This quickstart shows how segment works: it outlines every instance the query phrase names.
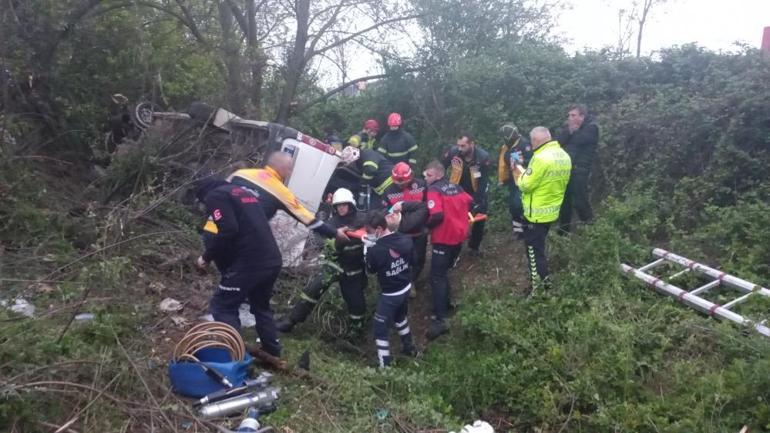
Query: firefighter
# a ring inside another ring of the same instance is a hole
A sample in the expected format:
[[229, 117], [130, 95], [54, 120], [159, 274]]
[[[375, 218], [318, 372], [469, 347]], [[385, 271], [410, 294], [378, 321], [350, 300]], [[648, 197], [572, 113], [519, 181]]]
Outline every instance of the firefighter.
[[411, 272], [410, 268], [412, 248], [412, 243], [409, 237], [397, 231], [400, 215], [397, 211], [389, 215], [382, 209], [370, 211], [367, 220], [368, 239], [366, 240], [367, 250], [365, 254], [367, 270], [371, 273], [376, 273], [381, 292], [377, 304], [374, 317], [373, 330], [380, 368], [391, 364], [392, 360], [389, 345], [389, 331], [391, 326], [395, 326], [400, 337], [403, 353], [408, 356], [414, 356], [416, 352], [408, 322], [408, 294], [411, 288]]
[[232, 183], [255, 191], [259, 196], [262, 207], [268, 219], [272, 219], [278, 210], [282, 210], [318, 234], [326, 238], [336, 238], [340, 240], [348, 240], [344, 230], [334, 228], [320, 220], [302, 205], [296, 197], [283, 183], [290, 177], [293, 170], [293, 158], [288, 154], [277, 150], [268, 156], [265, 168], [261, 169], [241, 169], [234, 172], [228, 179]]
[[391, 175], [393, 183], [385, 191], [383, 197], [383, 204], [388, 207], [398, 206], [398, 210], [403, 210], [403, 215], [399, 231], [412, 238], [414, 247], [412, 269], [412, 281], [413, 287], [409, 297], [415, 298], [417, 293], [415, 284], [424, 266], [427, 246], [427, 230], [426, 225], [428, 213], [426, 201], [427, 186], [422, 179], [414, 178], [412, 168], [406, 162], [399, 162], [393, 168]]
[[402, 119], [400, 114], [394, 112], [389, 115], [387, 121], [389, 130], [380, 140], [377, 150], [387, 158], [393, 164], [404, 161], [412, 166], [416, 166], [416, 154], [418, 147], [412, 135], [403, 130]]
[[[366, 283], [366, 275], [364, 271], [363, 245], [360, 239], [352, 238], [348, 240], [337, 240], [334, 244], [332, 253], [324, 258], [321, 269], [303, 289], [300, 302], [294, 305], [290, 313], [277, 324], [278, 330], [282, 332], [290, 332], [296, 324], [304, 322], [320, 299], [334, 282], [339, 282], [341, 292], [348, 309], [350, 320], [350, 329], [354, 335], [360, 334], [363, 327], [366, 307], [365, 303], [364, 290]], [[355, 200], [351, 191], [347, 189], [341, 188], [334, 192], [332, 199], [332, 204], [334, 212], [330, 222], [331, 226], [338, 228], [346, 227], [353, 230], [365, 226], [364, 214], [358, 212], [355, 205]]]
[[498, 179], [499, 185], [505, 185], [509, 190], [509, 197], [508, 204], [512, 222], [513, 232], [517, 239], [523, 239], [523, 229], [524, 225], [523, 210], [521, 199], [521, 192], [515, 182], [512, 175], [512, 171], [516, 163], [523, 165], [525, 169], [532, 155], [532, 148], [528, 138], [520, 135], [517, 127], [511, 123], [506, 123], [499, 129], [504, 138], [504, 143], [500, 149], [498, 159]]
[[360, 149], [368, 149], [372, 150], [376, 149], [376, 140], [380, 127], [379, 123], [373, 119], [369, 119], [364, 122], [362, 130], [349, 138], [347, 144]]
[[[473, 197], [474, 207], [471, 212], [474, 216], [479, 213], [486, 214], [488, 209], [488, 194], [489, 172], [491, 164], [489, 154], [484, 150], [475, 144], [474, 138], [469, 133], [461, 133], [458, 137], [457, 144], [448, 150], [444, 155], [444, 166], [450, 168], [449, 182], [461, 186], [463, 190]], [[480, 255], [479, 248], [484, 235], [485, 221], [481, 220], [473, 224], [468, 245], [470, 254], [476, 256]]]
[[361, 175], [362, 180], [371, 192], [371, 196], [365, 197], [363, 205], [364, 210], [381, 207], [382, 202], [382, 196], [387, 188], [392, 184], [391, 173], [393, 168], [393, 164], [381, 154], [376, 151], [369, 149], [360, 150], [354, 147], [348, 146], [342, 151], [342, 159], [359, 174]]
[[279, 357], [281, 353], [270, 304], [274, 284], [281, 270], [282, 258], [262, 206], [262, 200], [254, 191], [220, 180], [208, 178], [198, 182], [195, 196], [205, 205], [209, 219], [204, 228], [205, 251], [195, 262], [200, 269], [205, 269], [212, 260], [222, 276], [210, 303], [210, 311], [215, 321], [224, 322], [240, 330], [239, 307], [243, 301], [248, 300], [251, 313], [255, 316], [257, 332], [264, 350], [274, 356]]
[[430, 269], [430, 280], [432, 295], [434, 318], [427, 331], [427, 339], [432, 340], [449, 331], [446, 319], [450, 303], [450, 284], [448, 276], [449, 269], [453, 266], [459, 255], [468, 231], [468, 213], [472, 206], [473, 199], [457, 185], [448, 182], [445, 177], [445, 167], [438, 161], [432, 161], [426, 168], [423, 174], [428, 185], [427, 200], [429, 215], [427, 226], [431, 231], [432, 255]]
[[541, 288], [550, 289], [548, 266], [545, 251], [546, 238], [551, 224], [558, 220], [562, 203], [569, 180], [572, 166], [570, 156], [563, 150], [558, 142], [552, 139], [549, 130], [544, 127], [536, 127], [529, 133], [534, 152], [527, 168], [520, 164], [516, 164], [513, 172], [515, 180], [521, 191], [525, 222], [524, 239], [529, 266], [532, 294]]

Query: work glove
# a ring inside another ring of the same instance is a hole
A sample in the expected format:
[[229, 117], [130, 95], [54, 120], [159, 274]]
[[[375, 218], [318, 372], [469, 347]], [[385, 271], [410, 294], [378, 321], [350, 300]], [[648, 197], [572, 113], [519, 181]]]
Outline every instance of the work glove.
[[522, 165], [523, 163], [522, 156], [522, 152], [517, 150], [516, 151], [512, 151], [510, 155], [510, 161], [511, 167], [513, 167], [518, 164], [518, 165]]
[[363, 253], [365, 258], [366, 257], [368, 249], [372, 247], [376, 244], [377, 239], [373, 236], [367, 234], [362, 237], [363, 249]]

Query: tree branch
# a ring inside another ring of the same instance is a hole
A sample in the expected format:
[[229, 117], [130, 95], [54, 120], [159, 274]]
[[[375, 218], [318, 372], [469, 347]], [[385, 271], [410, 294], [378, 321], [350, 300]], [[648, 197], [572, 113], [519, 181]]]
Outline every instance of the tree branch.
[[205, 45], [208, 45], [205, 37], [201, 34], [196, 25], [191, 12], [188, 7], [183, 4], [181, 0], [176, 0], [176, 2], [183, 14], [185, 18], [182, 22], [186, 27], [188, 27], [196, 39], [201, 43]]
[[317, 50], [315, 50], [309, 53], [308, 59], [313, 56], [341, 45], [359, 36], [383, 26], [391, 23], [410, 20], [422, 17], [424, 14], [416, 14], [418, 15], [413, 15], [398, 17], [376, 23], [359, 31], [355, 32], [344, 38], [338, 40]]
[[226, 0], [226, 2], [231, 9], [232, 13], [236, 20], [243, 33], [244, 34], [248, 34], [248, 25], [247, 20], [243, 13], [238, 6], [233, 0]]
[[[382, 74], [378, 74], [361, 77], [348, 81], [333, 89], [327, 92], [323, 95], [302, 106], [301, 109], [305, 109], [311, 106], [324, 101], [334, 95], [344, 90], [345, 88], [363, 81], [386, 78], [393, 76], [395, 74], [389, 73]], [[398, 72], [404, 73], [419, 72], [425, 69], [423, 66], [418, 68], [411, 68], [402, 70]]]
[[340, 2], [336, 7], [332, 15], [322, 27], [318, 31], [314, 36], [312, 40], [307, 48], [305, 56], [307, 62], [316, 54], [314, 51], [316, 46], [320, 39], [331, 26], [335, 23], [340, 12], [345, 4], [345, 2]]

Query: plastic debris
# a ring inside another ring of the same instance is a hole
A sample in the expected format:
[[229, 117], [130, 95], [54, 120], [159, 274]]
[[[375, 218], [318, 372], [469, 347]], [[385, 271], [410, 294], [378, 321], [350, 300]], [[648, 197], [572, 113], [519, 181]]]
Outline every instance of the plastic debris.
[[159, 305], [159, 309], [164, 312], [174, 312], [182, 310], [183, 306], [181, 302], [172, 298], [166, 298], [161, 301]]
[[13, 312], [30, 318], [34, 317], [35, 306], [30, 303], [26, 300], [22, 298], [17, 298], [13, 302], [10, 306], [8, 300], [0, 300], [0, 306], [8, 308], [9, 310]]
[[182, 327], [186, 326], [189, 322], [188, 321], [185, 317], [181, 316], [171, 316], [171, 321], [176, 325]]
[[92, 313], [80, 313], [75, 316], [74, 320], [84, 322], [93, 320], [96, 316]]
[[[251, 313], [249, 304], [240, 304], [239, 311], [239, 317], [242, 327], [248, 327], [255, 326], [256, 322], [255, 317]], [[211, 314], [207, 314], [199, 317], [200, 321], [201, 320], [210, 322], [214, 320]]]

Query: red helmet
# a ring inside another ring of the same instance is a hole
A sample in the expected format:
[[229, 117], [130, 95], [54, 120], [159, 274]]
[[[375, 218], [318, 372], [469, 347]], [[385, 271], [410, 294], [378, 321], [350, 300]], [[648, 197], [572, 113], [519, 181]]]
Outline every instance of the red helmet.
[[391, 175], [393, 181], [398, 183], [411, 181], [412, 177], [412, 169], [407, 163], [403, 162], [399, 162], [393, 167]]
[[380, 127], [378, 122], [373, 119], [369, 119], [364, 122], [363, 128], [366, 129], [377, 131], [379, 131]]
[[394, 112], [389, 115], [387, 121], [389, 127], [397, 126], [401, 126], [402, 124], [402, 119], [400, 114]]

